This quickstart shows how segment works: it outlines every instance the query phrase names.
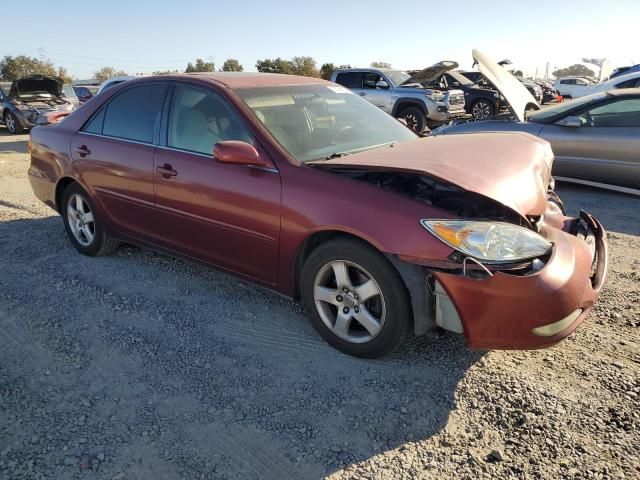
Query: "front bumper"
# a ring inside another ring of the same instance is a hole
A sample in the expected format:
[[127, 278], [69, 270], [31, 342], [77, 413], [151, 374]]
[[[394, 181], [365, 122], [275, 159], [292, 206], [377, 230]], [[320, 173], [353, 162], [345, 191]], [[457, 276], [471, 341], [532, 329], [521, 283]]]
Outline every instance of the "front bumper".
[[553, 254], [544, 267], [537, 272], [521, 276], [496, 271], [493, 276], [481, 279], [440, 271], [433, 272], [433, 276], [440, 284], [453, 304], [461, 321], [468, 347], [479, 349], [533, 349], [553, 345], [573, 332], [592, 308], [602, 289], [606, 276], [608, 252], [605, 230], [595, 218], [583, 212], [580, 216], [589, 226], [595, 240], [596, 260], [587, 242], [566, 231], [547, 225], [542, 227], [544, 236], [554, 244]]
[[435, 111], [430, 111], [428, 117], [432, 121], [445, 123], [450, 121], [454, 119], [466, 117], [467, 113], [464, 108], [464, 106], [459, 108], [454, 109], [450, 109], [446, 104], [442, 103], [438, 103]]

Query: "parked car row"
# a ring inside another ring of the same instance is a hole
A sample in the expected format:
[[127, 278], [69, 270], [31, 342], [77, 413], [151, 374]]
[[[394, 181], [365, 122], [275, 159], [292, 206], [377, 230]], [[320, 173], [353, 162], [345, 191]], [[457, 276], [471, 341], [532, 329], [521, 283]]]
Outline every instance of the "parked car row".
[[605, 90], [596, 89], [596, 93], [533, 112], [527, 112], [527, 105], [531, 102], [530, 94], [511, 74], [480, 52], [474, 51], [480, 70], [498, 87], [510, 104], [515, 116], [515, 121], [496, 121], [468, 122], [445, 126], [431, 132], [432, 136], [487, 132], [525, 132], [543, 139], [549, 142], [555, 155], [553, 174], [557, 179], [609, 188], [640, 195], [640, 103], [640, 88], [625, 88]]
[[595, 93], [604, 92], [616, 89], [632, 88], [636, 88], [640, 87], [640, 70], [631, 67], [628, 72], [619, 75], [613, 76], [608, 80], [600, 83], [595, 83], [592, 79], [585, 77], [565, 77], [558, 79], [554, 82], [554, 86], [560, 95], [567, 99], [577, 98]]

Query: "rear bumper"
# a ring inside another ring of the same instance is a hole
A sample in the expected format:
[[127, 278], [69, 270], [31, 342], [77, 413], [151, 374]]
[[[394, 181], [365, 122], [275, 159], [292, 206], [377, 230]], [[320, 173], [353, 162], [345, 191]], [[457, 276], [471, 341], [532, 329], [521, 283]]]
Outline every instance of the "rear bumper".
[[554, 244], [554, 250], [547, 264], [539, 271], [528, 275], [520, 276], [497, 272], [491, 277], [480, 279], [444, 272], [433, 272], [434, 277], [440, 283], [455, 307], [463, 327], [466, 340], [469, 348], [486, 349], [530, 349], [541, 348], [555, 344], [572, 333], [585, 318], [597, 300], [606, 279], [608, 251], [605, 231], [600, 223], [590, 215], [582, 212], [582, 217], [588, 224], [595, 238], [597, 256], [593, 275], [593, 254], [586, 242], [568, 232], [548, 226], [543, 227], [545, 236]]

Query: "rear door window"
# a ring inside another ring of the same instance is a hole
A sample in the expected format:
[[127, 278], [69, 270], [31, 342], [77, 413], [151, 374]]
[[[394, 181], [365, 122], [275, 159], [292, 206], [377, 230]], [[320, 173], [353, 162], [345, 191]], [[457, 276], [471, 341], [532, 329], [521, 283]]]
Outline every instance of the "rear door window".
[[363, 88], [363, 73], [359, 72], [345, 72], [343, 73], [338, 73], [336, 77], [336, 83], [340, 84], [349, 89]]
[[108, 103], [105, 110], [102, 131], [103, 135], [146, 143], [153, 143], [154, 133], [159, 124], [160, 115], [163, 105], [167, 88], [166, 84], [153, 84], [133, 87], [125, 90]]

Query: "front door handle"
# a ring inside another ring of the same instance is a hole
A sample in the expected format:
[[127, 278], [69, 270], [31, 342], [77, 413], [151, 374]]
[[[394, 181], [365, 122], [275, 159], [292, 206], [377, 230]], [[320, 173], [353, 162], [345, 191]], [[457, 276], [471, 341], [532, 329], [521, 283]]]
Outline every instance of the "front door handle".
[[358, 95], [362, 96], [366, 96], [367, 95], [366, 92], [358, 92]]
[[84, 157], [92, 153], [86, 145], [81, 145], [77, 147], [76, 146], [75, 152], [79, 154], [81, 156], [79, 157]]
[[160, 166], [156, 167], [156, 171], [162, 175], [163, 177], [168, 178], [177, 175], [177, 171], [174, 170], [171, 165], [167, 164], [162, 165], [164, 166]]

